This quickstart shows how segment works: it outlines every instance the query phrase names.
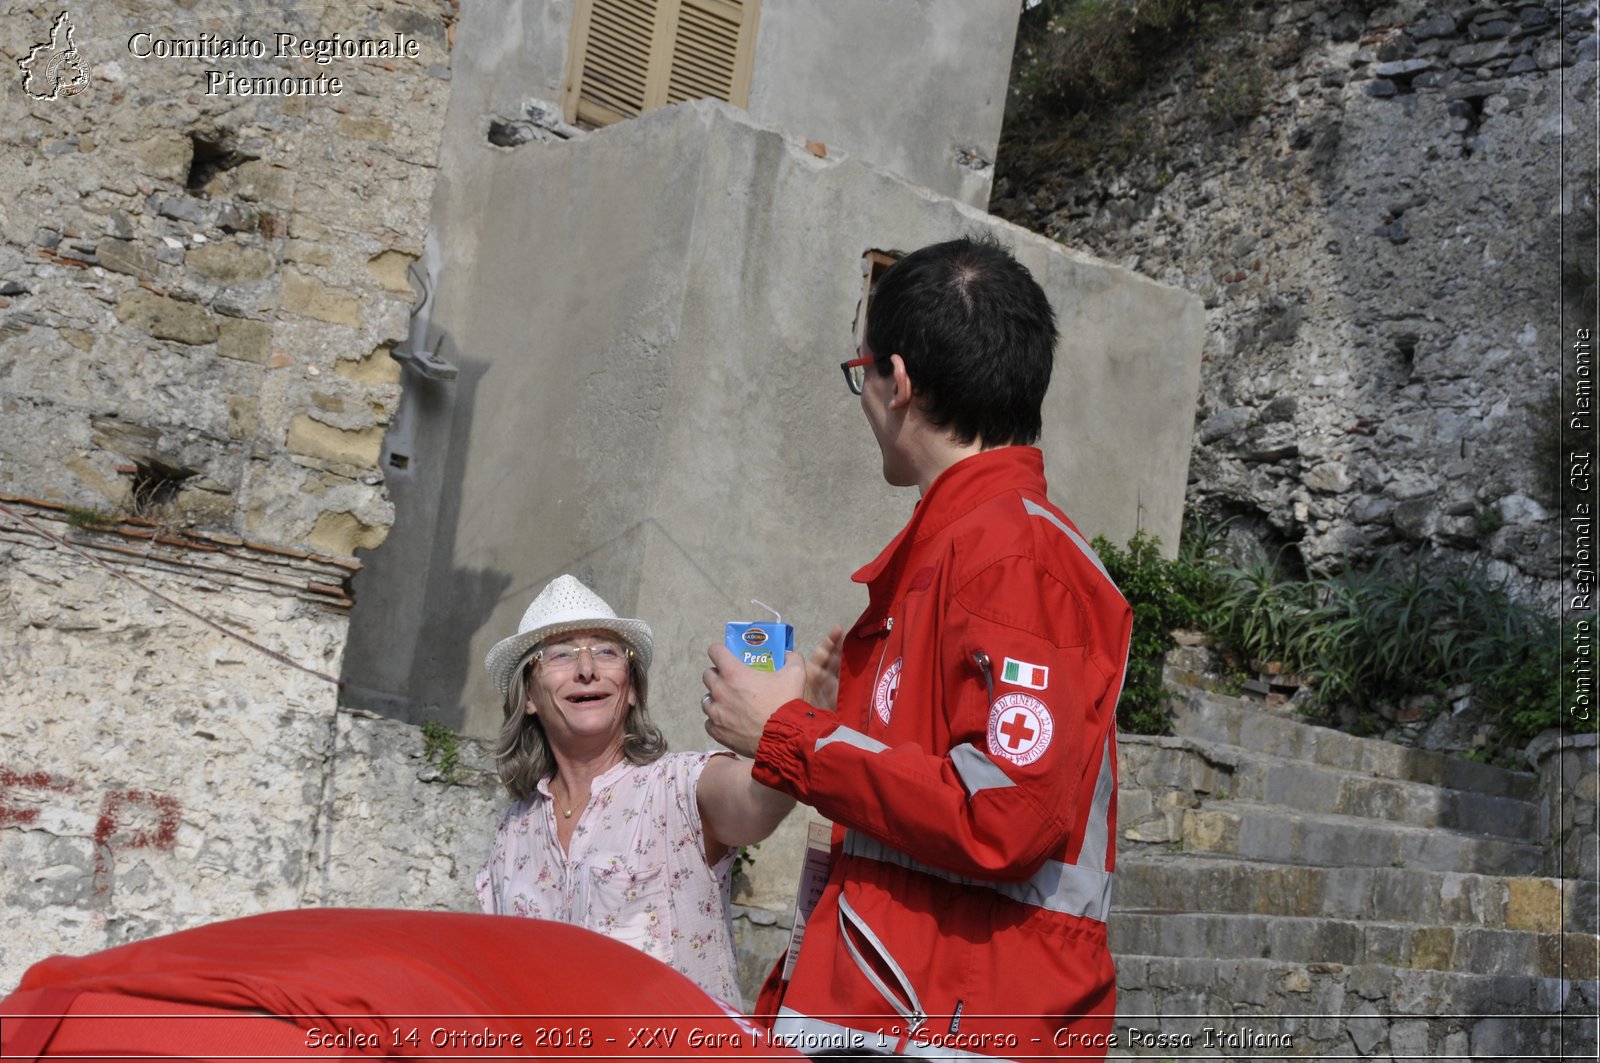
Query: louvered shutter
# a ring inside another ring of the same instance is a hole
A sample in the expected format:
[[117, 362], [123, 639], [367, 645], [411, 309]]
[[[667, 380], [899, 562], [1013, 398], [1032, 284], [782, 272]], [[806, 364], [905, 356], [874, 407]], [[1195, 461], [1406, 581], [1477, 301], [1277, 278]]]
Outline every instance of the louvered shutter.
[[567, 120], [598, 127], [642, 113], [647, 107], [648, 76], [655, 45], [658, 10], [657, 0], [589, 0], [579, 5], [573, 33], [574, 51], [569, 63], [570, 79], [566, 89]]
[[569, 121], [589, 126], [603, 126], [666, 104], [710, 96], [742, 106], [747, 103], [759, 0], [579, 0], [575, 17], [563, 104]]

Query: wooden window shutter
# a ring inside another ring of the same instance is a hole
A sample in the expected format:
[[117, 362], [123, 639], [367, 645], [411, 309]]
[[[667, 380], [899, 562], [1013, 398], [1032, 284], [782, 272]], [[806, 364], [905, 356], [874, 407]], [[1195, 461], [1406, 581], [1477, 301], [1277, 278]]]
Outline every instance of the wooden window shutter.
[[759, 0], [579, 0], [575, 14], [563, 104], [568, 121], [591, 127], [603, 126], [667, 104], [711, 96], [743, 107], [748, 101]]

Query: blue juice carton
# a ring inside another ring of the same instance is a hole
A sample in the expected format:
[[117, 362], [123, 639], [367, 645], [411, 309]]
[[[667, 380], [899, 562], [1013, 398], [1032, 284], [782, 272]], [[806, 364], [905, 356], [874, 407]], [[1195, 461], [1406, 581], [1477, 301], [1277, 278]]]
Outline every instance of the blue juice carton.
[[725, 626], [725, 644], [746, 666], [766, 671], [775, 671], [783, 667], [786, 653], [794, 651], [794, 634], [792, 626], [782, 622], [781, 615], [763, 603], [752, 599], [754, 603], [773, 612], [775, 618], [773, 622], [746, 622], [728, 621]]

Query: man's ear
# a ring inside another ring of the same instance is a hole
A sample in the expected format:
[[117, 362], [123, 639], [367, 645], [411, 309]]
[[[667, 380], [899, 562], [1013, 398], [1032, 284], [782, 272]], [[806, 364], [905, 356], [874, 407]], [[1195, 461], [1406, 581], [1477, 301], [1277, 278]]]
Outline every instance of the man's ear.
[[913, 396], [913, 388], [902, 357], [897, 353], [890, 356], [892, 370], [891, 374], [894, 386], [888, 405], [889, 409], [900, 409], [909, 405]]

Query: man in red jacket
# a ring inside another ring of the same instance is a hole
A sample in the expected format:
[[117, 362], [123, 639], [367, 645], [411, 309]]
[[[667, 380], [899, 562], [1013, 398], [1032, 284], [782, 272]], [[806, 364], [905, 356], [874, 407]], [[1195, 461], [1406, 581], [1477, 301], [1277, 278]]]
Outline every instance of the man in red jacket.
[[[813, 657], [811, 683], [800, 661], [774, 674], [748, 670], [721, 646], [712, 646], [705, 707], [710, 735], [756, 762], [753, 776], [834, 820], [829, 871], [791, 971], [774, 969], [758, 1008], [780, 1038], [803, 1051], [877, 1051], [929, 1057], [1096, 1056], [1111, 1044], [1116, 981], [1105, 933], [1114, 864], [1116, 765], [1114, 716], [1127, 654], [1132, 612], [1081, 534], [1049, 500], [1037, 440], [1056, 339], [1053, 311], [1032, 275], [995, 242], [963, 239], [923, 248], [889, 268], [870, 296], [865, 342], [843, 368], [880, 448], [886, 481], [922, 492], [909, 523], [880, 555], [853, 576], [869, 588], [868, 609], [841, 640], [837, 631]], [[817, 673], [829, 650], [837, 666], [837, 711]]]

